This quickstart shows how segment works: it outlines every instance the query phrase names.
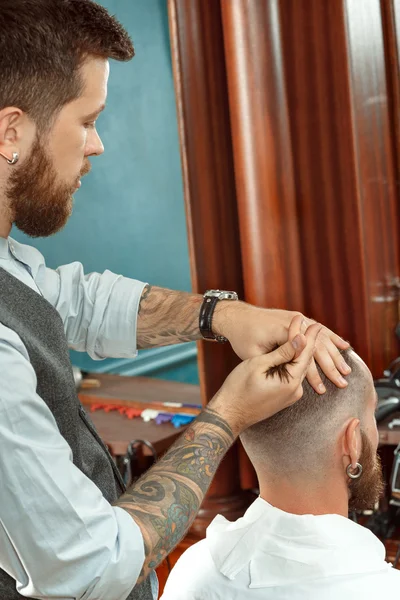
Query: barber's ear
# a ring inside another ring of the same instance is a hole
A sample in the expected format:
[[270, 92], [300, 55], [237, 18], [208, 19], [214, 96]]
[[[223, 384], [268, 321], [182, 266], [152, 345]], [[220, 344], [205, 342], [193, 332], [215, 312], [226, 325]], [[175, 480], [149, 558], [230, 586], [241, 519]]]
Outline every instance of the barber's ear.
[[20, 157], [30, 148], [35, 138], [36, 132], [36, 126], [27, 114], [17, 107], [8, 107], [0, 110], [0, 153], [11, 160], [14, 152], [18, 153]]
[[353, 469], [356, 469], [356, 464], [359, 460], [361, 452], [361, 438], [360, 423], [359, 419], [353, 418], [347, 425], [343, 439], [343, 450], [344, 456], [349, 457]]

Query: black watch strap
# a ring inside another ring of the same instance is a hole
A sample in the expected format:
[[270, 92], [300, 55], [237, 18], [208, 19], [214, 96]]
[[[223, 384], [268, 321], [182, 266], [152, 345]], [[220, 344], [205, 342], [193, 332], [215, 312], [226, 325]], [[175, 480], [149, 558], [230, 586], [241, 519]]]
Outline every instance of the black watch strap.
[[205, 297], [202, 304], [200, 311], [199, 318], [199, 328], [202, 335], [204, 339], [216, 341], [222, 343], [229, 341], [225, 337], [221, 336], [217, 336], [213, 333], [212, 328], [212, 320], [214, 311], [219, 298], [215, 296], [213, 297]]

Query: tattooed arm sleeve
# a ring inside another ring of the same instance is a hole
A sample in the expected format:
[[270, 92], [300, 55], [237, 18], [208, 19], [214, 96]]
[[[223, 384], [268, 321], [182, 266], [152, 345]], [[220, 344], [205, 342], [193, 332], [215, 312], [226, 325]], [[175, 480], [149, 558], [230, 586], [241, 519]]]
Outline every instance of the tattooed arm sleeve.
[[203, 298], [199, 295], [176, 291], [150, 286], [146, 286], [143, 291], [139, 307], [137, 326], [137, 344], [139, 349], [197, 340], [202, 338], [199, 328], [199, 313]]
[[157, 464], [148, 471], [118, 499], [115, 505], [123, 508], [131, 515], [141, 529], [145, 547], [145, 561], [139, 581], [143, 580], [148, 575], [150, 570], [156, 568], [184, 536], [196, 516], [205, 495], [221, 460], [234, 441], [235, 437], [229, 424], [212, 408], [207, 407]]

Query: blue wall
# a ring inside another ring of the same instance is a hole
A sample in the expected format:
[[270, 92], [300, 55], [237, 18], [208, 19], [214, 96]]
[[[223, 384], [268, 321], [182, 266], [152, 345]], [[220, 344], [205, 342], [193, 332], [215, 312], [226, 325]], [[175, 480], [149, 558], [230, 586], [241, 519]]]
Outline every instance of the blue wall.
[[[83, 263], [86, 272], [108, 270], [164, 287], [190, 291], [189, 264], [173, 80], [171, 64], [166, 0], [102, 0], [102, 4], [124, 24], [134, 40], [136, 56], [131, 63], [122, 64], [112, 61], [107, 109], [98, 122], [98, 129], [106, 149], [104, 156], [92, 159], [93, 171], [83, 181], [83, 186], [76, 196], [74, 212], [66, 228], [52, 238], [31, 240], [16, 230], [12, 235], [21, 242], [35, 245], [44, 255], [51, 268], [77, 260]], [[71, 352], [73, 363], [86, 370], [127, 374], [148, 374], [152, 376], [196, 383], [198, 379], [195, 344], [142, 351], [135, 361], [117, 360], [93, 361], [85, 354]]]

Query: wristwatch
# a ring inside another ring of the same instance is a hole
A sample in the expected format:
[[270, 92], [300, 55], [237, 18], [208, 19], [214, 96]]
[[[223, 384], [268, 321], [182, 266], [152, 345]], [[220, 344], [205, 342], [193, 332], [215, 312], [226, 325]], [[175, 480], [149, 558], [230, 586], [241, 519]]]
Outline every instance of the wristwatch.
[[203, 302], [200, 310], [199, 319], [199, 325], [200, 331], [204, 339], [224, 343], [228, 341], [224, 336], [215, 335], [212, 330], [212, 320], [214, 311], [217, 303], [221, 300], [238, 300], [238, 295], [235, 291], [215, 290], [207, 290], [203, 296]]

